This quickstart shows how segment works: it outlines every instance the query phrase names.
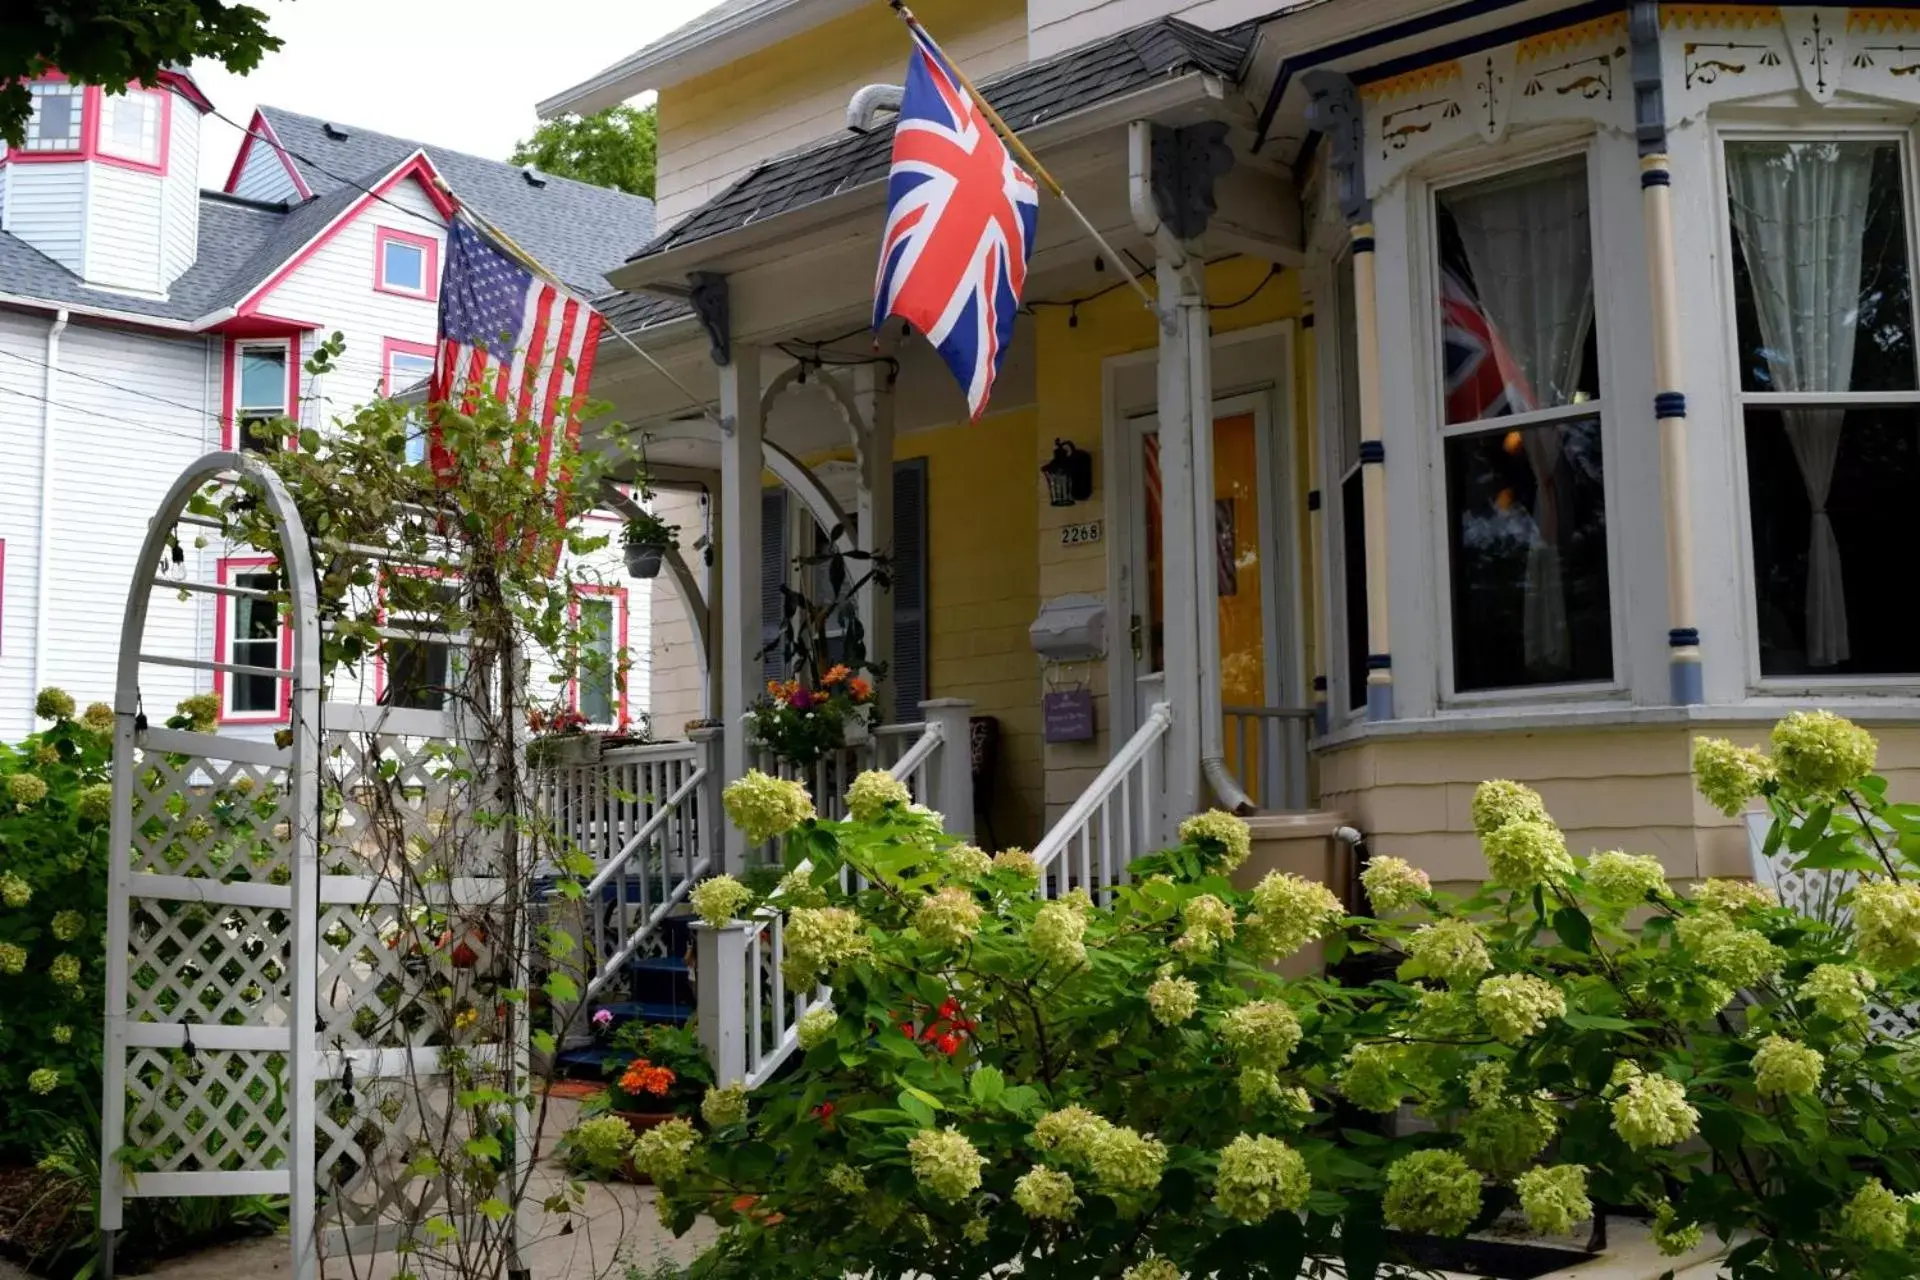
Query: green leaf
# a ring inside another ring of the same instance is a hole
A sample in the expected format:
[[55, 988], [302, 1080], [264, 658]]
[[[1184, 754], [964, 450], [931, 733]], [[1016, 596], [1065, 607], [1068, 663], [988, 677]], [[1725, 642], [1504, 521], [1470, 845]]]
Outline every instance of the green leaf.
[[483, 1135], [467, 1139], [463, 1145], [466, 1155], [477, 1160], [498, 1160], [502, 1153], [502, 1147], [498, 1139], [489, 1135]]
[[848, 1119], [869, 1123], [882, 1124], [896, 1124], [913, 1121], [913, 1117], [903, 1110], [880, 1108], [873, 1108], [850, 1113]]
[[550, 999], [556, 1003], [571, 1003], [578, 999], [578, 987], [574, 980], [564, 973], [555, 972], [548, 975], [544, 988]]
[[550, 1031], [535, 1031], [530, 1037], [532, 1046], [535, 1051], [544, 1055], [551, 1055], [556, 1051], [557, 1045], [556, 1039]]
[[901, 1110], [922, 1128], [932, 1128], [936, 1122], [933, 1109], [914, 1091], [904, 1089], [897, 1095], [897, 1101]]
[[1576, 951], [1587, 953], [1592, 952], [1592, 926], [1585, 914], [1576, 906], [1567, 906], [1556, 911], [1553, 916], [1553, 927], [1563, 944]]
[[1001, 1095], [998, 1101], [1001, 1109], [1011, 1115], [1022, 1118], [1029, 1118], [1040, 1110], [1043, 1105], [1038, 1091], [1029, 1085], [1018, 1085], [1007, 1088]]
[[944, 1109], [944, 1104], [934, 1095], [910, 1085], [903, 1085], [903, 1091], [913, 1096], [935, 1111]]
[[969, 1095], [975, 1102], [984, 1105], [989, 1105], [1001, 1097], [1006, 1087], [1004, 1074], [995, 1067], [980, 1067], [972, 1075], [969, 1082]]
[[1574, 1012], [1569, 1012], [1561, 1019], [1569, 1026], [1579, 1030], [1598, 1030], [1621, 1031], [1632, 1030], [1636, 1024], [1625, 1019], [1600, 1015]]
[[477, 1210], [493, 1222], [498, 1223], [507, 1217], [512, 1211], [510, 1206], [505, 1202], [497, 1198], [489, 1198], [476, 1205]]

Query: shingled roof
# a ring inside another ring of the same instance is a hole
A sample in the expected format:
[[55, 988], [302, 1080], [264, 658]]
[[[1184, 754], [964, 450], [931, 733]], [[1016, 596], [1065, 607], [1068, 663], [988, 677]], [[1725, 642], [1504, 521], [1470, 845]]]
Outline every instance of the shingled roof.
[[[1119, 34], [1007, 72], [982, 83], [981, 91], [1015, 131], [1028, 129], [1165, 80], [1198, 71], [1237, 79], [1253, 35], [1252, 26], [1216, 34], [1175, 18], [1163, 18]], [[864, 135], [840, 135], [762, 163], [632, 257], [635, 261], [740, 229], [751, 224], [887, 178], [890, 160], [892, 130], [877, 130]]]
[[604, 274], [655, 233], [652, 200], [549, 175], [543, 187], [530, 184], [517, 166], [352, 127], [336, 128], [345, 138], [334, 138], [321, 120], [268, 107], [262, 109], [314, 197], [286, 207], [202, 191], [199, 202], [198, 258], [159, 300], [89, 287], [73, 272], [10, 233], [0, 231], [0, 292], [53, 304], [96, 309], [159, 320], [191, 322], [237, 303], [291, 259], [312, 237], [415, 152], [423, 150], [456, 194], [500, 227], [564, 281], [588, 296], [610, 291]]

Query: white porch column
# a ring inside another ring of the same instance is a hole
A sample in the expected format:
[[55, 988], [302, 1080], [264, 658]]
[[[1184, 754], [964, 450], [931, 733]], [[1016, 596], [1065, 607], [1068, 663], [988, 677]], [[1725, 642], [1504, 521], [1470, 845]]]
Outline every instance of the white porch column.
[[[762, 543], [763, 422], [760, 389], [760, 351], [755, 347], [735, 345], [729, 363], [720, 366], [720, 408], [723, 424], [720, 491], [718, 498], [721, 541], [719, 556], [721, 616], [720, 713], [724, 728], [724, 783], [743, 777], [749, 766], [745, 719], [761, 685], [759, 656], [763, 632], [759, 559]], [[743, 835], [728, 824], [723, 869], [732, 873], [744, 866], [747, 850]]]
[[[856, 547], [865, 553], [892, 551], [894, 516], [893, 460], [895, 433], [895, 401], [893, 376], [888, 365], [867, 366], [871, 382], [866, 428], [859, 448], [860, 482], [857, 511]], [[890, 665], [893, 658], [893, 592], [869, 586], [859, 604], [868, 657], [875, 666]], [[913, 708], [895, 708], [893, 687], [885, 682], [879, 684], [882, 716], [892, 720], [896, 710], [903, 715]]]
[[[1199, 264], [1177, 265], [1162, 253], [1156, 266], [1159, 297], [1163, 300], [1158, 365], [1159, 452], [1162, 500], [1162, 606], [1164, 694], [1173, 715], [1166, 742], [1166, 767], [1160, 839], [1171, 842], [1178, 823], [1199, 808], [1202, 688], [1200, 611], [1195, 578], [1196, 487], [1194, 397], [1191, 354], [1196, 338], [1204, 352], [1208, 341], [1208, 322], [1202, 285], [1193, 275]], [[1203, 408], [1210, 429], [1211, 404]]]

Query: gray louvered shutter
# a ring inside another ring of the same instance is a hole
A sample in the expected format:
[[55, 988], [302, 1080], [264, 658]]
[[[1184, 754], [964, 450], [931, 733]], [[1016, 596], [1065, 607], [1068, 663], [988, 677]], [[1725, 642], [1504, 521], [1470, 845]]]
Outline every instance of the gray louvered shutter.
[[789, 565], [787, 515], [787, 494], [784, 488], [776, 486], [762, 491], [762, 578], [761, 582], [762, 646], [776, 646], [766, 652], [763, 662], [764, 679], [771, 680], [785, 678], [783, 656], [777, 647], [784, 607], [782, 588], [787, 582]]
[[928, 681], [927, 459], [921, 458], [895, 462], [892, 563], [893, 585], [893, 654], [890, 674], [895, 720], [910, 722], [919, 719], [919, 704], [930, 696]]

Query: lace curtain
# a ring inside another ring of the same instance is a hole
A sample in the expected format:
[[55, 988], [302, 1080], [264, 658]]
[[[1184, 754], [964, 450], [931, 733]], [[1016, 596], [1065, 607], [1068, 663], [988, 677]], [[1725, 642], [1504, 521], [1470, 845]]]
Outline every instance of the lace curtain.
[[[1479, 304], [1495, 337], [1494, 349], [1519, 412], [1573, 403], [1582, 376], [1587, 340], [1595, 312], [1586, 171], [1583, 163], [1575, 162], [1527, 172], [1521, 180], [1505, 180], [1446, 193], [1444, 199], [1465, 250]], [[1520, 442], [1536, 482], [1524, 612], [1523, 654], [1530, 671], [1540, 674], [1571, 670], [1572, 657], [1559, 543], [1561, 522], [1557, 480], [1564, 429], [1557, 424], [1520, 430]]]
[[[1753, 302], [1774, 390], [1782, 392], [1844, 392], [1850, 389], [1856, 336], [1863, 248], [1875, 149], [1872, 143], [1740, 143], [1727, 147], [1732, 216], [1752, 287]], [[1809, 666], [1832, 666], [1850, 659], [1843, 567], [1827, 506], [1846, 412], [1843, 408], [1785, 408], [1781, 414], [1812, 511], [1806, 601], [1806, 647]]]

